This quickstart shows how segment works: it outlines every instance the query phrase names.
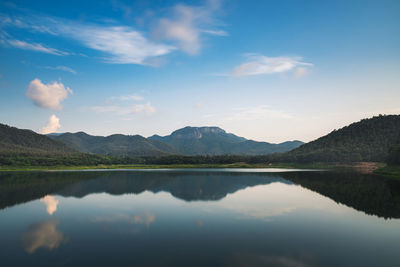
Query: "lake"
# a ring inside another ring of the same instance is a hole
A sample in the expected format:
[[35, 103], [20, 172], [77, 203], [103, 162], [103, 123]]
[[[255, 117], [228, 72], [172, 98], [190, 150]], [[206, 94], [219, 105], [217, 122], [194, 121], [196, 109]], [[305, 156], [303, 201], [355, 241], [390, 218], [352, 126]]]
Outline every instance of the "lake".
[[375, 176], [348, 172], [264, 170], [240, 169], [231, 170], [215, 169], [187, 170], [141, 170], [46, 172], [0, 172], [0, 266], [230, 266], [400, 266], [400, 182]]

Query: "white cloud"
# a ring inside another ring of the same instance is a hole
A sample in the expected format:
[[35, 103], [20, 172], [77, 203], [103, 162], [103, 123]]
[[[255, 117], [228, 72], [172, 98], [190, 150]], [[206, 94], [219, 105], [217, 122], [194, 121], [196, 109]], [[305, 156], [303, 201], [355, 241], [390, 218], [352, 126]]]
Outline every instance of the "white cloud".
[[40, 107], [52, 109], [56, 110], [60, 110], [62, 107], [60, 103], [68, 97], [68, 95], [73, 93], [71, 89], [65, 86], [61, 83], [55, 82], [47, 84], [42, 83], [39, 79], [35, 79], [30, 82], [26, 94], [26, 96], [33, 100], [34, 104]]
[[155, 113], [157, 109], [153, 106], [152, 106], [150, 102], [148, 102], [144, 104], [126, 105], [109, 105], [95, 106], [91, 107], [92, 110], [99, 113], [111, 113], [120, 116], [139, 114], [141, 114], [149, 116]]
[[[232, 71], [231, 75], [236, 77], [243, 76], [280, 73], [291, 71], [300, 66], [304, 69], [304, 65], [310, 67], [314, 65], [310, 63], [302, 62], [302, 57], [267, 57], [262, 55], [254, 54], [248, 54], [249, 61], [242, 64], [238, 66]], [[301, 72], [305, 72], [303, 69]]]
[[55, 132], [61, 127], [59, 120], [58, 116], [57, 118], [55, 114], [51, 115], [46, 126], [42, 127], [39, 132], [42, 134], [47, 134]]
[[157, 27], [154, 31], [154, 34], [157, 38], [175, 41], [177, 42], [179, 47], [184, 51], [190, 54], [197, 54], [202, 45], [201, 40], [201, 34], [204, 33], [220, 36], [226, 36], [229, 34], [222, 30], [218, 30], [206, 29], [205, 27], [214, 25], [213, 14], [219, 7], [219, 1], [208, 1], [206, 5], [202, 6], [190, 6], [181, 4], [173, 7], [170, 18], [163, 18], [159, 20]]
[[54, 48], [43, 46], [42, 44], [36, 43], [30, 43], [23, 41], [13, 39], [15, 40], [5, 40], [6, 43], [16, 48], [22, 49], [25, 50], [29, 50], [46, 53], [61, 56], [68, 55], [68, 53], [66, 52], [61, 51]]

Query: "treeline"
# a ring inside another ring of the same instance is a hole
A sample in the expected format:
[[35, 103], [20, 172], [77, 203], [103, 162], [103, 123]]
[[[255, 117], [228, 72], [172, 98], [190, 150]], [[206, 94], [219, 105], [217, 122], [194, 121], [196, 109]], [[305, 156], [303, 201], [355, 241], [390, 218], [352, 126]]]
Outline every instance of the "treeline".
[[106, 156], [91, 154], [78, 153], [54, 154], [26, 154], [2, 153], [0, 156], [0, 166], [90, 166], [100, 165], [135, 164], [164, 165], [181, 164], [228, 164], [241, 162], [250, 164], [255, 163], [266, 163], [270, 161], [268, 156], [240, 156], [232, 155], [210, 156], [186, 156], [176, 155], [156, 157], [128, 157]]
[[2, 153], [0, 156], [0, 166], [73, 166], [98, 165], [103, 164], [107, 165], [114, 164], [128, 164], [139, 163], [139, 159], [118, 157], [108, 156], [103, 156], [91, 154], [79, 153], [65, 153], [45, 154], [35, 153], [37, 154], [21, 153], [17, 154], [13, 153]]
[[[329, 160], [329, 158], [318, 158], [314, 161], [302, 160], [298, 160], [285, 153], [279, 154], [252, 156], [229, 155], [209, 156], [189, 156], [175, 155], [156, 157], [128, 157], [106, 156], [92, 154], [78, 153], [71, 153], [61, 154], [0, 154], [0, 166], [84, 166], [107, 165], [122, 165], [137, 164], [160, 165], [187, 164], [231, 164], [235, 163], [258, 164], [287, 163], [312, 163], [317, 162], [334, 163], [357, 162], [353, 160], [344, 161], [345, 157], [340, 160]], [[389, 155], [385, 161], [390, 165], [400, 165], [400, 151], [399, 147]]]

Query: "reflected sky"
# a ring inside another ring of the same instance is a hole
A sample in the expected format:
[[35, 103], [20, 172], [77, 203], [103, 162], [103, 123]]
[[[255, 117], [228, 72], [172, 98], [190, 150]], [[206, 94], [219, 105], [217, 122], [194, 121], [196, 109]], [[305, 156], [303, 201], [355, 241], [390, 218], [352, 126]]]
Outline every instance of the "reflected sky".
[[[42, 181], [42, 177], [30, 179], [33, 194], [37, 191], [37, 197], [28, 201], [25, 194], [18, 198], [19, 179], [26, 181], [27, 177], [14, 177], [12, 185], [7, 186], [0, 175], [0, 190], [5, 195], [14, 195], [13, 206], [7, 203], [1, 205], [9, 207], [0, 210], [0, 255], [4, 266], [86, 266], [135, 265], [252, 266], [398, 266], [400, 261], [397, 256], [400, 245], [400, 219], [380, 217], [379, 213], [396, 215], [397, 184], [365, 176], [352, 176], [337, 174], [331, 177], [327, 173], [299, 174], [283, 174], [211, 172], [147, 172], [126, 173], [120, 172], [100, 173], [89, 177], [72, 175], [56, 174], [54, 181], [49, 177], [39, 187], [35, 180]], [[351, 187], [359, 192], [354, 203], [348, 180], [362, 179], [364, 188]], [[386, 194], [385, 199], [389, 200], [390, 205], [370, 193], [366, 196], [362, 194], [363, 190], [370, 192], [370, 186]], [[315, 190], [324, 184], [339, 190], [322, 194]], [[378, 211], [367, 199], [372, 199], [386, 209]], [[342, 190], [347, 184], [348, 195], [343, 195]], [[348, 199], [346, 203], [334, 199]], [[27, 190], [26, 182], [23, 187], [23, 193]], [[364, 211], [353, 207], [365, 207]], [[372, 210], [376, 214], [367, 214]], [[331, 184], [336, 179], [335, 186]]]

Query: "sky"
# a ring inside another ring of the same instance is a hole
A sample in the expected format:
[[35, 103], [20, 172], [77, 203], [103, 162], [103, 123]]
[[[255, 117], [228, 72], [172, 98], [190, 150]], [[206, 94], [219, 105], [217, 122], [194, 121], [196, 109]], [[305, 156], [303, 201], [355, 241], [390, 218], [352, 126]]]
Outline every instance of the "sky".
[[1, 1], [0, 6], [0, 123], [41, 133], [82, 131], [94, 135], [124, 134], [150, 136], [154, 134], [166, 135], [184, 126], [218, 126], [229, 132], [250, 139], [275, 143], [291, 140], [310, 141], [358, 120], [381, 114], [400, 114], [400, 1], [339, 0], [335, 1], [301, 0], [262, 1], [218, 0], [201, 1], [121, 0], [77, 1], [39, 1]]

